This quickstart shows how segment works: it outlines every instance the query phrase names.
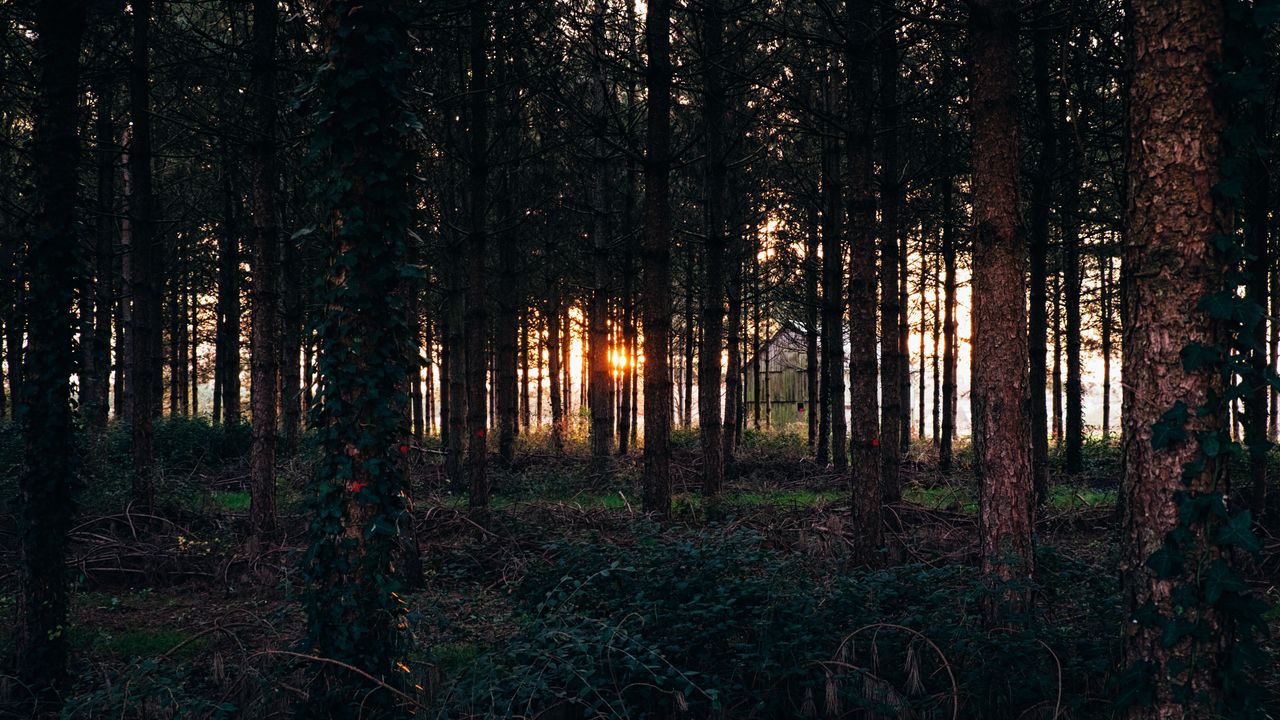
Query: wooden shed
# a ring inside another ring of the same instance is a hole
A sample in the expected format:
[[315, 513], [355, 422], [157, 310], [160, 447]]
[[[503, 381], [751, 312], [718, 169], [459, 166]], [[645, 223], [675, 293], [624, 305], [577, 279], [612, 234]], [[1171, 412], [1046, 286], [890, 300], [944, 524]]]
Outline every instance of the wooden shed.
[[[768, 424], [773, 427], [781, 427], [791, 423], [806, 422], [809, 411], [806, 368], [806, 339], [803, 330], [793, 327], [786, 327], [776, 333], [763, 344], [758, 358], [750, 358], [746, 366], [746, 415], [749, 424], [758, 405], [762, 423], [768, 418]], [[760, 388], [756, 386], [756, 361], [759, 365]]]

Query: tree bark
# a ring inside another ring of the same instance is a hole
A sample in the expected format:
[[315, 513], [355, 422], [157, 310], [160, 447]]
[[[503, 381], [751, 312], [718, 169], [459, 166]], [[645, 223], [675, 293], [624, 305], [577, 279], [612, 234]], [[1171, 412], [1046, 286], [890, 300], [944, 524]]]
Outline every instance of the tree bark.
[[957, 286], [954, 207], [953, 200], [953, 180], [949, 177], [943, 180], [942, 194], [944, 209], [942, 236], [942, 259], [944, 270], [943, 356], [942, 403], [943, 407], [941, 431], [939, 445], [939, 472], [944, 476], [948, 476], [952, 470], [957, 394], [957, 335], [956, 320]]
[[155, 248], [153, 211], [149, 51], [152, 0], [137, 0], [133, 3], [131, 63], [129, 73], [131, 129], [128, 155], [130, 240], [132, 348], [130, 389], [132, 396], [131, 422], [132, 454], [132, 496], [135, 504], [144, 510], [154, 504], [154, 466], [153, 425], [158, 398], [154, 397], [159, 368], [155, 364], [160, 345], [159, 290], [155, 261], [159, 254]]
[[[1031, 575], [1034, 565], [1032, 538], [1032, 482], [1026, 326], [1025, 232], [1020, 218], [1017, 97], [1018, 27], [1016, 0], [982, 0], [972, 5], [969, 25], [972, 89], [974, 250], [973, 265], [973, 331], [975, 462], [980, 482], [980, 548], [984, 573], [1000, 583], [1014, 582]], [[1002, 593], [1008, 610], [1019, 611], [1029, 601], [1023, 590]], [[986, 608], [989, 621], [1005, 615], [1006, 609], [994, 603]]]
[[[841, 172], [837, 138], [833, 134], [823, 136], [822, 296], [822, 396], [826, 406], [820, 422], [819, 458], [824, 457], [823, 446], [829, 442], [831, 461], [836, 470], [843, 472], [848, 466], [848, 446], [845, 410], [845, 381], [844, 334], [845, 298], [843, 228], [843, 210], [841, 200]], [[825, 79], [825, 91], [828, 112], [834, 115], [837, 111], [838, 83], [833, 68]], [[822, 424], [829, 424], [830, 436], [823, 429]]]
[[877, 285], [875, 218], [875, 178], [872, 163], [873, 158], [871, 77], [872, 67], [868, 49], [872, 47], [873, 29], [867, 26], [869, 0], [858, 0], [847, 5], [845, 60], [848, 93], [847, 186], [848, 229], [851, 259], [849, 280], [850, 354], [849, 370], [851, 415], [850, 432], [851, 507], [854, 522], [858, 526], [856, 552], [859, 561], [872, 562], [876, 551], [883, 547], [881, 472], [877, 378], [878, 365], [876, 339]]
[[[1223, 491], [1209, 463], [1198, 473], [1183, 470], [1202, 455], [1196, 440], [1154, 447], [1153, 428], [1179, 402], [1191, 409], [1184, 429], [1193, 439], [1197, 432], [1222, 430], [1225, 417], [1195, 412], [1225, 390], [1214, 365], [1188, 373], [1179, 355], [1191, 341], [1210, 346], [1222, 339], [1216, 323], [1198, 307], [1203, 298], [1223, 287], [1223, 270], [1215, 256], [1214, 237], [1229, 231], [1225, 211], [1214, 202], [1213, 188], [1221, 177], [1219, 167], [1224, 119], [1216, 101], [1218, 65], [1222, 52], [1224, 12], [1218, 0], [1136, 0], [1132, 1], [1131, 76], [1127, 97], [1128, 147], [1123, 351], [1124, 409], [1122, 414], [1124, 446], [1122, 583], [1130, 611], [1149, 608], [1168, 618], [1179, 617], [1179, 591], [1201, 564], [1169, 577], [1158, 577], [1146, 563], [1179, 521], [1178, 496]], [[1129, 707], [1125, 715], [1131, 719], [1215, 718], [1222, 687], [1214, 666], [1226, 637], [1213, 610], [1200, 608], [1195, 619], [1215, 629], [1208, 639], [1183, 638], [1170, 646], [1158, 624], [1124, 623], [1124, 658], [1129, 667], [1142, 668], [1153, 697], [1150, 705]], [[1204, 530], [1195, 530], [1187, 540], [1196, 556], [1210, 561], [1216, 554]]]
[[725, 143], [727, 106], [722, 68], [724, 19], [719, 0], [708, 0], [703, 3], [699, 19], [702, 38], [704, 96], [702, 109], [706, 157], [705, 162], [704, 241], [700, 329], [701, 335], [698, 353], [698, 407], [703, 469], [702, 476], [703, 494], [708, 497], [716, 495], [724, 483], [724, 469], [721, 408], [721, 356], [725, 345], [724, 330], [727, 251], [726, 218], [726, 168]]
[[487, 524], [490, 486], [486, 468], [487, 456], [487, 438], [486, 333], [489, 323], [485, 302], [488, 190], [488, 38], [490, 15], [487, 0], [469, 0], [470, 113], [469, 142], [469, 178], [470, 200], [466, 265], [467, 282], [465, 320], [467, 419], [467, 465], [469, 481], [469, 509], [481, 525]]
[[1038, 134], [1040, 148], [1031, 186], [1029, 231], [1030, 265], [1030, 307], [1028, 327], [1033, 477], [1036, 505], [1042, 504], [1048, 497], [1048, 424], [1046, 400], [1047, 320], [1047, 270], [1050, 206], [1057, 161], [1057, 139], [1060, 126], [1054, 119], [1050, 87], [1052, 71], [1051, 29], [1047, 18], [1040, 18], [1040, 26], [1033, 33], [1032, 43], [1033, 55], [1032, 66]]
[[671, 232], [669, 175], [670, 171], [671, 105], [672, 68], [670, 58], [671, 0], [650, 0], [644, 25], [647, 51], [646, 84], [648, 93], [646, 150], [644, 164], [645, 188], [645, 230], [641, 252], [645, 292], [641, 310], [644, 329], [644, 401], [645, 405], [643, 497], [644, 511], [664, 518], [670, 516], [671, 480], [669, 436], [671, 424], [671, 378], [668, 362], [671, 311], [670, 292], [670, 250]]
[[73, 517], [73, 505], [69, 500], [73, 491], [75, 432], [70, 378], [75, 369], [72, 329], [74, 325], [73, 305], [79, 279], [81, 244], [75, 225], [77, 189], [79, 52], [86, 21], [86, 4], [81, 0], [44, 0], [36, 6], [36, 62], [39, 76], [32, 120], [32, 163], [36, 204], [34, 228], [26, 259], [29, 273], [25, 303], [30, 321], [22, 391], [15, 404], [24, 447], [24, 463], [18, 482], [19, 585], [16, 642], [19, 681], [35, 695], [32, 716], [56, 708], [59, 688], [66, 679], [68, 587], [65, 571], [68, 535]]
[[277, 0], [254, 0], [251, 72], [254, 125], [251, 145], [253, 222], [251, 307], [251, 367], [252, 447], [250, 459], [250, 524], [253, 535], [260, 538], [269, 538], [276, 530], [275, 472], [280, 344], [279, 305], [280, 246], [278, 235], [276, 188], [278, 173], [276, 160], [275, 55], [277, 16]]
[[882, 29], [877, 40], [880, 78], [879, 100], [880, 170], [881, 217], [880, 240], [880, 321], [881, 437], [881, 491], [886, 502], [895, 502], [901, 498], [900, 471], [902, 456], [901, 418], [904, 399], [901, 378], [902, 368], [906, 361], [902, 356], [899, 316], [903, 311], [900, 302], [900, 235], [899, 217], [902, 192], [899, 182], [899, 146], [897, 129], [900, 114], [897, 97], [897, 87], [899, 67], [896, 29], [892, 23], [887, 29]]

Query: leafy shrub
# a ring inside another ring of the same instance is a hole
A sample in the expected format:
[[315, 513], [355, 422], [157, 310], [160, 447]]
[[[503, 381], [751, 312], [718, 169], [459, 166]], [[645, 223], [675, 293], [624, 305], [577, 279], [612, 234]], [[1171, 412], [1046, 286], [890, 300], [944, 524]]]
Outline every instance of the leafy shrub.
[[793, 717], [808, 713], [838, 715], [859, 708], [896, 715], [949, 716], [955, 702], [965, 717], [1010, 717], [1059, 704], [1074, 717], [1104, 716], [1109, 708], [1093, 706], [1088, 698], [1104, 695], [1103, 678], [1114, 659], [1119, 618], [1116, 589], [1109, 576], [1046, 551], [1040, 561], [1045, 583], [1035, 588], [1040, 600], [1037, 618], [992, 631], [983, 626], [978, 608], [994, 589], [970, 567], [905, 566], [888, 570], [818, 573], [765, 548], [747, 532], [653, 530], [631, 544], [565, 540], [549, 547], [555, 560], [531, 572], [514, 591], [518, 622], [514, 635], [478, 657], [443, 697], [443, 715], [494, 717], [535, 714], [559, 707], [562, 717], [666, 717], [679, 712], [695, 717]]

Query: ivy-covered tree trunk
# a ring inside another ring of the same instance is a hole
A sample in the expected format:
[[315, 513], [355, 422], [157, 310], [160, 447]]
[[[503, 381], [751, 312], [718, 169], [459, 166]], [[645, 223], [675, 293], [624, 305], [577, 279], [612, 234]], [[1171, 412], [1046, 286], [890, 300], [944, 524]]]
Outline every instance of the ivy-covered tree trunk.
[[56, 688], [66, 679], [68, 590], [64, 568], [69, 531], [74, 511], [72, 494], [76, 469], [71, 377], [75, 371], [73, 337], [75, 321], [73, 307], [82, 259], [81, 242], [75, 225], [77, 193], [79, 52], [86, 19], [86, 3], [82, 0], [44, 0], [36, 6], [36, 59], [39, 75], [33, 116], [32, 151], [36, 212], [26, 260], [30, 278], [24, 304], [29, 321], [22, 393], [15, 398], [16, 417], [23, 434], [24, 456], [18, 486], [19, 577], [17, 643], [19, 680], [41, 701], [57, 702]]
[[250, 457], [250, 527], [256, 537], [266, 537], [274, 533], [276, 525], [275, 470], [280, 343], [279, 290], [280, 265], [276, 193], [278, 175], [275, 144], [276, 113], [275, 102], [275, 53], [277, 18], [277, 0], [254, 0], [251, 72], [254, 128], [251, 144], [253, 221], [251, 311], [251, 368], [252, 446]]
[[[405, 679], [395, 664], [403, 639], [403, 605], [394, 594], [399, 585], [394, 564], [398, 553], [407, 492], [403, 462], [405, 383], [411, 355], [410, 334], [401, 289], [407, 254], [406, 232], [411, 212], [408, 180], [413, 165], [407, 147], [415, 124], [405, 103], [403, 84], [408, 75], [406, 21], [396, 2], [371, 4], [354, 0], [329, 0], [322, 9], [324, 59], [314, 85], [316, 131], [312, 142], [319, 180], [318, 202], [330, 216], [325, 280], [320, 290], [318, 389], [314, 416], [321, 446], [307, 563], [309, 640], [318, 655], [352, 665], [396, 687]], [[393, 698], [346, 671], [334, 668], [311, 687], [311, 715], [338, 718], [389, 716]]]
[[644, 27], [647, 51], [646, 84], [648, 93], [646, 150], [644, 163], [645, 191], [644, 203], [645, 223], [641, 254], [644, 291], [641, 311], [644, 334], [644, 445], [643, 506], [645, 511], [661, 517], [669, 517], [672, 492], [670, 436], [672, 413], [672, 383], [669, 364], [671, 313], [671, 280], [670, 257], [671, 230], [669, 177], [670, 169], [672, 67], [670, 57], [671, 0], [650, 0]]
[[846, 11], [846, 44], [844, 48], [848, 98], [847, 185], [848, 230], [850, 247], [849, 287], [850, 345], [849, 375], [851, 416], [850, 433], [851, 506], [858, 544], [859, 561], [871, 562], [874, 552], [883, 546], [883, 535], [879, 424], [877, 336], [877, 284], [875, 218], [875, 178], [872, 163], [872, 61], [869, 51], [873, 31], [867, 24], [869, 0], [849, 1]]
[[[998, 582], [1019, 582], [1032, 574], [1034, 563], [1032, 540], [1032, 467], [1028, 389], [1028, 363], [1026, 337], [1026, 242], [1020, 215], [1017, 100], [1018, 0], [983, 0], [972, 5], [969, 25], [972, 87], [973, 167], [973, 334], [975, 463], [980, 482], [980, 548], [983, 571]], [[1003, 592], [1004, 603], [992, 603], [986, 610], [990, 619], [1003, 616], [1005, 608], [1016, 611], [1025, 607], [1026, 591]]]
[[[1126, 710], [1133, 720], [1217, 717], [1222, 688], [1218, 668], [1229, 634], [1216, 610], [1197, 601], [1196, 590], [1203, 572], [1217, 573], [1224, 568], [1204, 518], [1225, 490], [1215, 468], [1222, 461], [1200, 437], [1223, 445], [1226, 419], [1222, 412], [1198, 410], [1217, 407], [1224, 389], [1219, 368], [1208, 362], [1189, 370], [1182, 359], [1183, 348], [1214, 345], [1224, 340], [1219, 327], [1200, 304], [1223, 287], [1223, 269], [1213, 246], [1229, 226], [1213, 191], [1219, 181], [1224, 117], [1216, 102], [1215, 78], [1223, 49], [1223, 6], [1218, 0], [1133, 0], [1132, 7], [1132, 74], [1128, 91], [1127, 228], [1125, 249], [1124, 410], [1123, 551], [1121, 568], [1125, 598], [1135, 621], [1124, 625], [1124, 657], [1138, 701]], [[1180, 505], [1198, 498], [1205, 511], [1190, 513]], [[1181, 542], [1170, 548], [1170, 533], [1181, 526]]]

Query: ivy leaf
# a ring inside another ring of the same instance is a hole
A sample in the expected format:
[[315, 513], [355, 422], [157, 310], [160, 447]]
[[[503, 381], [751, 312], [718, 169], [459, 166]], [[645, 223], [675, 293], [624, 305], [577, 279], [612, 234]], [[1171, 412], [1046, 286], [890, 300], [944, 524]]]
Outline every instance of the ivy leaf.
[[1214, 533], [1213, 542], [1220, 547], [1238, 547], [1251, 553], [1257, 553], [1261, 547], [1260, 543], [1252, 530], [1252, 520], [1250, 511], [1246, 510], [1238, 513], [1232, 517]]
[[1173, 407], [1164, 413], [1159, 421], [1153, 425], [1153, 430], [1151, 442], [1154, 449], [1159, 450], [1169, 448], [1185, 440], [1187, 436], [1185, 425], [1188, 419], [1188, 409], [1185, 403], [1179, 399]]
[[1181, 556], [1171, 548], [1166, 546], [1154, 552], [1145, 563], [1156, 575], [1160, 579], [1168, 579], [1177, 575], [1183, 564]]

